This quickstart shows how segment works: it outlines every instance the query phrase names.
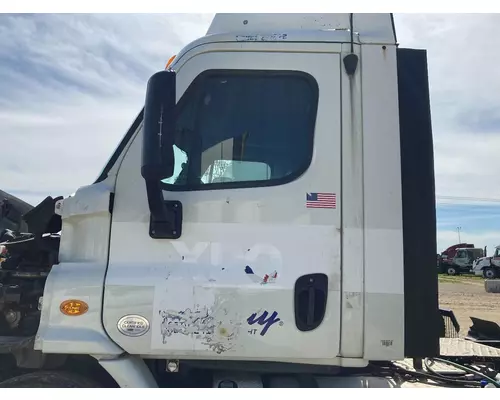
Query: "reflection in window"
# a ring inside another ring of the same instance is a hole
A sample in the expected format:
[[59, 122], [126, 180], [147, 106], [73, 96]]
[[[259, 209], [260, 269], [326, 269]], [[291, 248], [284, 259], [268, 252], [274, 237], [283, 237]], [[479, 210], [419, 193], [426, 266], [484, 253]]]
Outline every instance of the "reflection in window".
[[175, 163], [173, 176], [169, 178], [162, 180], [163, 183], [170, 184], [175, 184], [177, 179], [181, 176], [182, 172], [185, 168], [187, 164], [187, 157], [186, 153], [174, 145], [174, 151]]
[[270, 171], [270, 167], [266, 164], [258, 162], [229, 160], [215, 160], [209, 167], [201, 179], [204, 184], [211, 183], [234, 182], [256, 181], [263, 180], [269, 180], [271, 175]]

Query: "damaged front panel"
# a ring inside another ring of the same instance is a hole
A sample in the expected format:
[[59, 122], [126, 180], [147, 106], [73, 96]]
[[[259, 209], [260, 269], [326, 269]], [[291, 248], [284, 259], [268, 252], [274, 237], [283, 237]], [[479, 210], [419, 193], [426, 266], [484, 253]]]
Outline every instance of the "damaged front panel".
[[2, 232], [7, 229], [7, 230], [26, 232], [27, 230], [27, 225], [22, 216], [33, 208], [33, 206], [14, 196], [4, 191], [0, 190], [0, 243]]
[[35, 334], [38, 328], [40, 317], [39, 303], [44, 291], [46, 279], [53, 265], [57, 264], [60, 240], [61, 219], [55, 212], [55, 205], [58, 199], [48, 197], [35, 207], [31, 207], [22, 217], [28, 231], [23, 232], [4, 230], [1, 236], [2, 247], [4, 248], [0, 265], [0, 336], [30, 336]]

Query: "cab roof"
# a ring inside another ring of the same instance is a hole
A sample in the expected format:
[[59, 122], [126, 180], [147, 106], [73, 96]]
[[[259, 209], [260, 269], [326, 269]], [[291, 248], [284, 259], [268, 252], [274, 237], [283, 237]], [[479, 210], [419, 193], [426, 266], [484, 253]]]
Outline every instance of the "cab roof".
[[[218, 13], [214, 18], [208, 30], [206, 35], [216, 35], [232, 33], [236, 33], [241, 36], [247, 36], [254, 41], [269, 41], [269, 34], [277, 35], [282, 38], [288, 34], [299, 31], [317, 32], [334, 31], [353, 31], [360, 43], [367, 43], [396, 44], [397, 41], [393, 17], [393, 13], [334, 13], [318, 14], [310, 13], [302, 14], [282, 13], [278, 14], [270, 13], [266, 14], [260, 13], [239, 14], [229, 13]], [[258, 34], [268, 34], [263, 38]]]

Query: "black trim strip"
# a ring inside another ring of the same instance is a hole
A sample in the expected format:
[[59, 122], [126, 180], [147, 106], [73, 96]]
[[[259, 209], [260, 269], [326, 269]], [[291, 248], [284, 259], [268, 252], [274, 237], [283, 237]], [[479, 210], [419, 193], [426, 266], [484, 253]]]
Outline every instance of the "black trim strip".
[[391, 23], [393, 32], [394, 38], [395, 43], [397, 44], [397, 36], [396, 31], [394, 18], [394, 14], [392, 12], [390, 15], [391, 19]]
[[129, 141], [141, 123], [143, 119], [144, 113], [144, 108], [142, 108], [139, 114], [121, 141], [100, 175], [94, 183], [95, 184], [101, 182], [107, 178], [109, 172], [116, 162], [118, 158], [123, 151]]
[[439, 355], [439, 337], [443, 322], [439, 312], [438, 299], [438, 284], [436, 262], [436, 219], [433, 141], [426, 51], [398, 48], [397, 53], [399, 109], [401, 161], [401, 175], [404, 259], [404, 302], [405, 356], [409, 358], [433, 357]]

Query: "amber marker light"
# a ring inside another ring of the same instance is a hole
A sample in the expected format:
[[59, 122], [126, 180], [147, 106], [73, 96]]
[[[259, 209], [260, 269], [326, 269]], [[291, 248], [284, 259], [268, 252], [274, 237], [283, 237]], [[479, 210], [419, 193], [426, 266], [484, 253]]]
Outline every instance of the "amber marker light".
[[166, 69], [170, 68], [169, 67], [175, 59], [176, 57], [176, 55], [175, 55], [171, 57], [168, 61], [165, 68]]
[[88, 304], [83, 301], [79, 300], [71, 299], [72, 300], [67, 300], [61, 303], [60, 307], [60, 311], [65, 315], [70, 316], [79, 316], [85, 314], [88, 310]]

